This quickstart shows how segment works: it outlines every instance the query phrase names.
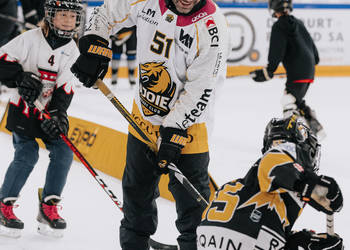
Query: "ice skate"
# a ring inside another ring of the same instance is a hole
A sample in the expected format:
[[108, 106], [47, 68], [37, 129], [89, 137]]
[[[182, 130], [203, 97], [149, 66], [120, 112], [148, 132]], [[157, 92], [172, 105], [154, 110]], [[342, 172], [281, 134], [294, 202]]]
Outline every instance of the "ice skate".
[[316, 118], [311, 117], [310, 119], [307, 119], [307, 122], [310, 128], [317, 136], [319, 141], [323, 140], [326, 136], [326, 134], [323, 127]]
[[59, 196], [53, 195], [48, 196], [41, 200], [42, 189], [39, 189], [39, 212], [37, 218], [38, 223], [39, 221], [38, 228], [38, 233], [50, 237], [59, 238], [63, 237], [66, 226], [66, 222], [58, 213], [57, 208], [59, 203], [61, 199]]
[[326, 136], [326, 134], [323, 127], [316, 117], [315, 111], [310, 109], [307, 105], [305, 108], [300, 110], [300, 113], [304, 116], [307, 123], [310, 128], [313, 132], [318, 138], [319, 141], [322, 141]]
[[129, 80], [130, 86], [134, 86], [136, 83], [135, 78], [133, 73], [131, 73], [133, 74], [129, 73]]
[[17, 199], [16, 197], [7, 197], [0, 201], [0, 235], [3, 236], [14, 238], [19, 238], [21, 235], [22, 229], [24, 228], [24, 224], [21, 220], [17, 218], [13, 212], [13, 208], [15, 208], [14, 204]]

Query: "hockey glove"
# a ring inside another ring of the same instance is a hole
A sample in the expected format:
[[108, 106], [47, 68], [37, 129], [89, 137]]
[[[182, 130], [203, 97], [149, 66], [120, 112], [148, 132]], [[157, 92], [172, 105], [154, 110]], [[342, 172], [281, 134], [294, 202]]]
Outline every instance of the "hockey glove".
[[263, 69], [256, 70], [249, 73], [253, 80], [257, 82], [263, 82], [272, 79], [274, 74], [271, 72], [267, 71], [267, 68], [263, 68]]
[[66, 112], [56, 110], [51, 112], [50, 111], [51, 119], [46, 119], [41, 123], [41, 127], [44, 132], [48, 135], [50, 139], [58, 139], [61, 133], [65, 134], [66, 136], [69, 128], [69, 123], [68, 118]]
[[160, 131], [161, 142], [159, 148], [157, 159], [157, 172], [160, 174], [165, 174], [169, 172], [168, 165], [171, 163], [177, 164], [180, 157], [182, 148], [184, 147], [187, 141], [187, 131], [181, 129], [169, 127], [165, 127], [161, 126], [159, 131]]
[[325, 233], [321, 233], [317, 234], [313, 231], [304, 229], [302, 231], [294, 232], [288, 237], [285, 247], [286, 250], [298, 250], [300, 245], [303, 249], [316, 250], [323, 250], [321, 249], [328, 250], [340, 250], [344, 249], [343, 246], [343, 239], [336, 235], [330, 235]]
[[99, 36], [93, 35], [87, 35], [79, 38], [79, 49], [81, 54], [71, 68], [72, 73], [82, 82], [84, 86], [89, 88], [93, 86], [98, 79], [103, 79], [107, 72], [108, 68], [108, 64], [112, 57], [112, 52], [108, 45], [108, 41]]
[[[304, 177], [301, 181], [296, 184], [296, 189], [300, 194], [302, 200], [308, 202], [311, 206], [317, 210], [325, 213], [330, 215], [341, 210], [343, 205], [343, 197], [340, 188], [337, 183], [333, 178], [323, 175], [319, 176], [314, 173], [310, 171], [305, 171]], [[320, 194], [320, 188], [327, 188], [327, 193], [324, 197], [324, 194]]]
[[32, 107], [34, 102], [38, 97], [40, 94], [42, 90], [43, 86], [39, 77], [31, 72], [22, 72], [18, 77], [16, 81], [17, 86], [19, 95], [23, 98], [22, 99], [28, 103], [28, 105]]

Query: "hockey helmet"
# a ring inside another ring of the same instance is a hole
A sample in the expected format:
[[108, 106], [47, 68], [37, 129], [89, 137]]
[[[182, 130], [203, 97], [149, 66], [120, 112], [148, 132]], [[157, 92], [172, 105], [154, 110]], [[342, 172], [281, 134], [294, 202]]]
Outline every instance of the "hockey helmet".
[[[44, 8], [45, 8], [45, 19], [48, 23], [50, 27], [55, 33], [58, 36], [64, 38], [72, 38], [75, 33], [79, 30], [81, 22], [83, 10], [83, 6], [80, 0], [46, 0]], [[53, 22], [53, 18], [54, 18], [57, 11], [63, 11], [65, 10], [75, 12], [77, 15], [75, 28], [72, 30], [63, 30], [56, 27], [55, 26]]]
[[275, 17], [275, 13], [278, 12], [284, 13], [285, 12], [290, 12], [294, 9], [293, 8], [292, 0], [268, 0], [268, 7], [270, 11], [271, 13], [272, 11], [272, 16]]
[[262, 153], [265, 153], [271, 146], [275, 144], [274, 142], [290, 142], [296, 144], [296, 154], [297, 160], [305, 167], [311, 168], [313, 171], [317, 171], [319, 167], [320, 153], [320, 149], [321, 147], [316, 137], [311, 130], [303, 121], [295, 115], [291, 116], [292, 117], [281, 119], [273, 118], [266, 127], [263, 142], [263, 146]]

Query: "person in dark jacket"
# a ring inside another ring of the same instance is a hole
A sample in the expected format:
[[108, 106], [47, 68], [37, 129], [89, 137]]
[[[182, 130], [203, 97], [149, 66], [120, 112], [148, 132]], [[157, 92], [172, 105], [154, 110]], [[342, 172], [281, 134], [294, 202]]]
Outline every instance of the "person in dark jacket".
[[273, 25], [271, 33], [267, 67], [250, 72], [254, 81], [261, 82], [273, 79], [273, 75], [281, 61], [287, 73], [287, 79], [284, 93], [281, 100], [283, 108], [283, 113], [284, 117], [289, 117], [295, 113], [303, 117], [310, 127], [320, 140], [324, 138], [325, 134], [322, 126], [317, 119], [315, 113], [305, 102], [304, 97], [310, 85], [314, 81], [315, 67], [319, 62], [319, 57], [317, 49], [310, 35], [302, 21], [290, 14], [293, 9], [292, 4], [292, 0], [269, 0], [269, 9], [273, 12], [272, 16], [278, 19]]
[[[72, 37], [80, 26], [82, 7], [80, 0], [65, 0], [61, 1], [47, 0], [45, 6], [45, 19], [41, 27], [24, 32], [0, 48], [0, 80], [9, 88], [15, 89], [10, 100], [6, 128], [12, 132], [13, 144], [15, 150], [13, 159], [8, 168], [0, 190], [0, 233], [12, 237], [19, 237], [24, 224], [13, 212], [14, 204], [17, 200], [22, 189], [39, 158], [39, 149], [36, 138], [42, 139], [49, 153], [50, 162], [47, 169], [46, 178], [44, 187], [39, 189], [39, 213], [37, 217], [39, 223], [38, 232], [55, 236], [62, 236], [63, 231], [66, 227], [66, 222], [58, 213], [57, 208], [68, 174], [73, 158], [73, 153], [60, 137], [62, 133], [67, 134], [69, 126], [67, 111], [73, 97], [74, 92], [73, 87], [77, 81], [69, 69], [80, 53]], [[51, 119], [45, 119], [35, 105], [38, 101], [42, 104], [51, 115]]]

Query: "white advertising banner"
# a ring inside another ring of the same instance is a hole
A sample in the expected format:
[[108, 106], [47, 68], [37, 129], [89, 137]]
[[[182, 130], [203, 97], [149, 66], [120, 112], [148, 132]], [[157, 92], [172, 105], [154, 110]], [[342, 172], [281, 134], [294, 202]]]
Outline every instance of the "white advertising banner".
[[[267, 61], [267, 55], [269, 47], [269, 39], [272, 25], [275, 20], [266, 8], [222, 8], [228, 21], [230, 35], [233, 47], [229, 56], [229, 63], [236, 65], [245, 65], [249, 66], [262, 65], [266, 65]], [[350, 65], [350, 30], [347, 25], [350, 21], [350, 9], [295, 9], [292, 13], [294, 16], [302, 20], [314, 40], [320, 55], [320, 65], [335, 66], [346, 65]]]

